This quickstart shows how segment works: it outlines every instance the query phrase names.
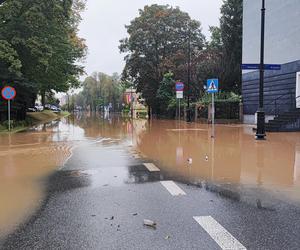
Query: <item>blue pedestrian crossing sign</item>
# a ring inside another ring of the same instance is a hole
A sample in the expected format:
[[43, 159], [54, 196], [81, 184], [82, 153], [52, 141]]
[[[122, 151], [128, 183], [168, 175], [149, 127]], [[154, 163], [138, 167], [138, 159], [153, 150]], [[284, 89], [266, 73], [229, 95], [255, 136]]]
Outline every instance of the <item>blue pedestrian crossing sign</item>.
[[210, 93], [217, 93], [218, 91], [219, 82], [218, 79], [208, 79], [207, 82], [207, 92]]

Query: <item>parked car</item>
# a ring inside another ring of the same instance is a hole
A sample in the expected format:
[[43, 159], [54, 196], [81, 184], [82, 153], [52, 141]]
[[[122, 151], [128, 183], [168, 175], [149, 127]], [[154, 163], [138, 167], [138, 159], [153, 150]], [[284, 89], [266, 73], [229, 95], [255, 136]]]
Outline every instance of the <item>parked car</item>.
[[36, 104], [35, 107], [36, 110], [40, 112], [42, 112], [44, 109], [45, 108], [41, 105]]
[[37, 109], [34, 107], [29, 107], [28, 109], [27, 107], [27, 112], [37, 112]]
[[51, 110], [51, 105], [49, 104], [45, 104], [45, 107], [43, 107], [47, 110]]
[[61, 109], [53, 105], [51, 105], [50, 109], [52, 110], [50, 111], [57, 112], [61, 112]]

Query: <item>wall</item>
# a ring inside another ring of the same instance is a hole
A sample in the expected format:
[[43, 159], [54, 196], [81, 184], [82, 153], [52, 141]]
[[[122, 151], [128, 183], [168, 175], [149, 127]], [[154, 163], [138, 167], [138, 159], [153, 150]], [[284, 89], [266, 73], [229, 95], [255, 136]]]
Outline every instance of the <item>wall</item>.
[[[265, 36], [265, 63], [274, 63], [282, 64], [298, 60], [300, 60], [300, 0], [266, 0], [266, 13]], [[259, 63], [260, 46], [261, 6], [261, 0], [244, 0], [243, 7], [243, 63]]]
[[[265, 71], [264, 99], [266, 115], [273, 115], [277, 112], [281, 113], [290, 109], [294, 104], [296, 92], [296, 72], [300, 71], [300, 0], [266, 0], [266, 15], [265, 38], [265, 63], [283, 64], [280, 71]], [[261, 0], [244, 0], [243, 27], [243, 63], [259, 63], [260, 53], [260, 28]], [[253, 114], [257, 111], [258, 107], [259, 75], [257, 71], [243, 71], [242, 81], [242, 92], [243, 98], [245, 119], [249, 122], [254, 120]], [[277, 110], [275, 110], [275, 99], [277, 99]]]
[[[296, 72], [300, 71], [300, 60], [293, 62], [282, 65], [282, 69], [279, 71], [265, 71], [264, 92], [264, 102], [265, 110], [267, 115], [271, 115], [275, 114], [275, 100], [276, 98], [277, 110], [280, 114], [281, 113], [288, 110], [295, 104], [296, 90]], [[242, 89], [244, 109], [244, 114], [253, 114], [257, 111], [259, 99], [258, 100], [259, 90], [259, 73], [256, 71], [243, 74], [243, 80]]]

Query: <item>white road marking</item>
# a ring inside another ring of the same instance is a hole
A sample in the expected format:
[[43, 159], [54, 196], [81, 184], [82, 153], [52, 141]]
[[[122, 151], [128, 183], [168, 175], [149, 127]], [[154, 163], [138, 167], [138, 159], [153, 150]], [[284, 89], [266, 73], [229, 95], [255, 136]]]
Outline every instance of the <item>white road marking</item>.
[[161, 183], [171, 194], [171, 195], [175, 196], [182, 195], [186, 195], [186, 194], [179, 186], [174, 183], [176, 182], [170, 181], [161, 181]]
[[193, 218], [198, 222], [211, 237], [221, 248], [221, 249], [232, 250], [246, 250], [246, 248], [236, 239], [223, 227], [212, 217], [210, 216], [194, 216]]
[[156, 167], [153, 163], [144, 163], [143, 165], [151, 172], [156, 172], [160, 171], [160, 169]]

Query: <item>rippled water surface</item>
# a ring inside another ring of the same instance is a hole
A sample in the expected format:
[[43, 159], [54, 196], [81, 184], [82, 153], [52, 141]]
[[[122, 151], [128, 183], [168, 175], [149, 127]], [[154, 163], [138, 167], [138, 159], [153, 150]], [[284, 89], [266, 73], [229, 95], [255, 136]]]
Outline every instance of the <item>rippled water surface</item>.
[[[41, 125], [27, 132], [9, 135], [0, 135], [0, 235], [11, 230], [36, 210], [45, 196], [46, 190], [42, 180], [67, 164], [73, 164], [72, 153], [76, 152], [77, 157], [88, 155], [87, 148], [83, 146], [94, 143], [94, 150], [98, 150], [104, 154], [90, 154], [95, 158], [100, 157], [88, 162], [84, 173], [93, 176], [94, 183], [105, 183], [96, 176], [93, 164], [98, 161], [107, 161], [110, 168], [110, 161], [120, 148], [130, 148], [129, 153], [136, 158], [142, 157], [155, 162], [165, 176], [186, 182], [196, 183], [204, 180], [219, 183], [245, 186], [271, 190], [279, 193], [294, 200], [300, 201], [300, 133], [280, 133], [268, 134], [266, 141], [255, 141], [252, 127], [240, 125], [217, 125], [215, 139], [211, 139], [211, 131], [209, 125], [162, 120], [133, 120], [116, 117], [103, 117], [87, 115], [77, 115], [77, 116]], [[115, 168], [114, 171], [127, 172], [126, 168], [122, 171]], [[124, 162], [125, 168], [129, 162]]]

